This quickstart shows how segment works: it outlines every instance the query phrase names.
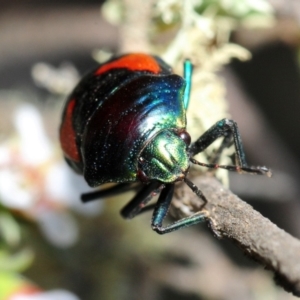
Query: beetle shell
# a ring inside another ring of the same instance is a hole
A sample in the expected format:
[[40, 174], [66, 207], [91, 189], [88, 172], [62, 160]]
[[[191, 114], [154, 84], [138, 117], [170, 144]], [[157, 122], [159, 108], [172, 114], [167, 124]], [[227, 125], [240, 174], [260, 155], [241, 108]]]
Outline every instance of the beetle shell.
[[83, 78], [69, 97], [65, 105], [60, 132], [60, 141], [66, 160], [73, 169], [83, 175], [90, 186], [94, 187], [107, 182], [130, 182], [138, 180], [137, 176], [139, 156], [148, 143], [158, 134], [165, 129], [179, 131], [186, 127], [186, 117], [182, 99], [185, 87], [185, 80], [181, 77], [172, 73], [172, 69], [158, 57], [137, 53], [117, 57], [99, 66]]

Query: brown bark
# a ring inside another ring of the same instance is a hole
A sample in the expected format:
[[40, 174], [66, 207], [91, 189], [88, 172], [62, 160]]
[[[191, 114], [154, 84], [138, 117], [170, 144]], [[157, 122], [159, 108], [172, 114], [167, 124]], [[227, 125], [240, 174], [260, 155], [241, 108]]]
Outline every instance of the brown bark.
[[[213, 177], [196, 177], [192, 180], [202, 191], [208, 200], [207, 205], [202, 209], [208, 212], [207, 221], [214, 235], [220, 238], [227, 238], [231, 240], [241, 248], [243, 252], [261, 264], [266, 268], [274, 272], [276, 282], [287, 290], [297, 296], [300, 296], [300, 241], [278, 227], [269, 220], [253, 209], [250, 205], [243, 201], [226, 189]], [[187, 186], [183, 185], [177, 189], [172, 210], [172, 213], [179, 217], [187, 216], [189, 211], [194, 212], [198, 211], [202, 204], [201, 199], [196, 196]]]

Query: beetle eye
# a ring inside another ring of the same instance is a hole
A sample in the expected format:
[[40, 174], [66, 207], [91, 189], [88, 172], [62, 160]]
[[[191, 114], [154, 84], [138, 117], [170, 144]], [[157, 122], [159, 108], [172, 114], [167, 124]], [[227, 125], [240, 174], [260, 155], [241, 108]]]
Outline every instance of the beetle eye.
[[142, 183], [146, 183], [149, 182], [149, 178], [145, 173], [145, 172], [140, 169], [137, 171], [137, 177]]
[[185, 142], [187, 146], [189, 146], [191, 142], [191, 137], [187, 131], [183, 130], [181, 131], [180, 131], [177, 133], [180, 138]]

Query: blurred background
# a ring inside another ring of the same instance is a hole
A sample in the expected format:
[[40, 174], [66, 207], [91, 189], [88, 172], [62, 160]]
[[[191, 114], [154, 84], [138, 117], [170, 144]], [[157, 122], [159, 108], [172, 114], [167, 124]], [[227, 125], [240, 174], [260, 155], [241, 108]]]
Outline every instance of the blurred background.
[[[114, 299], [176, 300], [221, 299], [297, 299], [273, 283], [272, 274], [244, 256], [242, 252], [228, 241], [214, 239], [205, 223], [163, 236], [153, 233], [150, 226], [151, 212], [142, 215], [129, 222], [120, 217], [119, 211], [133, 195], [130, 191], [114, 198], [86, 204], [80, 203], [80, 194], [91, 190], [80, 176], [73, 173], [64, 162], [58, 141], [58, 131], [64, 101], [81, 76], [91, 68], [116, 53], [142, 51], [159, 55], [174, 67], [175, 73], [182, 74], [182, 61], [189, 57], [195, 66], [191, 108], [188, 114], [189, 130], [195, 138], [221, 118], [231, 116], [239, 125], [249, 163], [271, 167], [274, 175], [271, 179], [257, 176], [217, 173], [218, 178], [233, 191], [276, 224], [294, 236], [300, 238], [300, 189], [298, 184], [300, 177], [300, 76], [299, 69], [300, 3], [296, 0], [156, 0], [62, 1], [2, 0], [0, 14], [0, 300], [53, 299], [109, 300]], [[221, 160], [226, 163], [231, 157], [226, 152]], [[209, 156], [209, 151], [199, 158], [204, 162]]]

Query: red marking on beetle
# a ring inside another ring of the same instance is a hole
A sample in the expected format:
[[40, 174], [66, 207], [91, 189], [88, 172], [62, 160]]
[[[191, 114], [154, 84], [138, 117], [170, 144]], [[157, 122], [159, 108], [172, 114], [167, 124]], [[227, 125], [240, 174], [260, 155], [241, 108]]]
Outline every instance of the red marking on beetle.
[[146, 54], [138, 53], [134, 53], [136, 54], [129, 54], [111, 62], [103, 65], [100, 67], [98, 69], [95, 73], [95, 75], [100, 75], [110, 70], [115, 69], [124, 68], [128, 69], [132, 71], [148, 71], [153, 73], [158, 74], [161, 70], [159, 65], [154, 58]]
[[73, 127], [72, 120], [73, 112], [75, 105], [75, 98], [68, 103], [68, 104], [63, 122], [60, 129], [60, 140], [62, 148], [66, 156], [76, 162], [80, 162], [80, 156], [77, 148], [76, 141], [76, 136], [75, 131]]

